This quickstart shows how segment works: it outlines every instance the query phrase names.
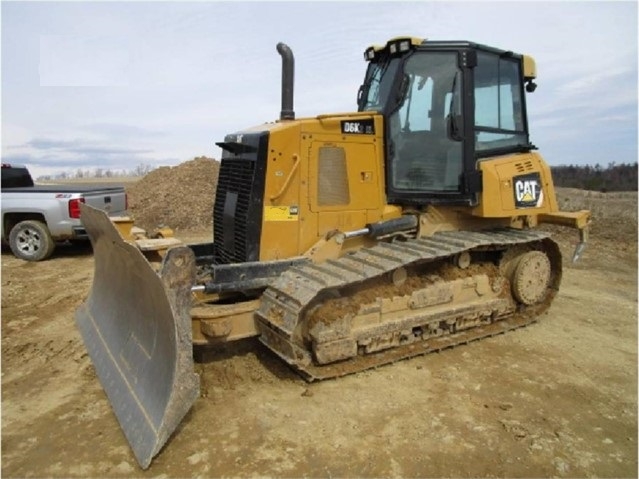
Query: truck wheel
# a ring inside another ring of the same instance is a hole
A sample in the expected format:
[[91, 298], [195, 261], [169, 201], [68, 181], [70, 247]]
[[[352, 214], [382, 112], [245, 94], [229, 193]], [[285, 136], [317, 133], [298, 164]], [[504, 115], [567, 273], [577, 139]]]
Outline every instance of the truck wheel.
[[46, 225], [40, 221], [30, 220], [25, 220], [15, 225], [12, 229], [9, 236], [9, 243], [12, 253], [17, 257], [29, 261], [40, 261], [49, 258], [54, 250], [55, 244]]

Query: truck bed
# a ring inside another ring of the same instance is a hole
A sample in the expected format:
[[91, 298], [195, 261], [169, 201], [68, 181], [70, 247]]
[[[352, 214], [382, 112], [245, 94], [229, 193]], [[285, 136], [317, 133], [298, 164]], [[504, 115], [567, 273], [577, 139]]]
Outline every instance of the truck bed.
[[25, 187], [18, 187], [2, 188], [1, 192], [16, 192], [27, 193], [31, 192], [40, 193], [92, 193], [113, 191], [114, 192], [122, 190], [123, 185], [113, 184], [104, 185], [98, 184], [82, 184], [64, 185], [53, 184], [49, 185], [37, 185]]

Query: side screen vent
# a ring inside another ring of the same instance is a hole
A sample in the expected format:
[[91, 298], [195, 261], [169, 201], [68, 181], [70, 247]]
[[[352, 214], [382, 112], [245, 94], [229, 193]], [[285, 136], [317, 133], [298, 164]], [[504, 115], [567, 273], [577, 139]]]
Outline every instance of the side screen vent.
[[322, 147], [319, 149], [318, 170], [318, 182], [317, 186], [318, 196], [318, 206], [346, 205], [350, 203], [350, 196], [345, 154], [344, 148], [338, 147]]
[[269, 138], [269, 131], [227, 135], [224, 142], [218, 144], [223, 150], [217, 182], [213, 216], [214, 243], [212, 248], [214, 264], [219, 265], [259, 261], [267, 155]]
[[255, 161], [236, 159], [223, 159], [221, 163], [216, 199], [214, 207], [214, 237], [217, 248], [217, 263], [225, 264], [248, 261], [249, 257], [247, 245], [249, 240], [248, 219], [253, 192]]

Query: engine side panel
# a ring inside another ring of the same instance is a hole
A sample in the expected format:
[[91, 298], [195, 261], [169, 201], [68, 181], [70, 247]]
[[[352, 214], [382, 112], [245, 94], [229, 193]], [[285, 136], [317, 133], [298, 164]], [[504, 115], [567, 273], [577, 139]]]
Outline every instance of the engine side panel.
[[388, 208], [384, 190], [383, 133], [382, 116], [371, 113], [345, 113], [279, 123], [270, 127], [268, 153], [266, 161], [265, 189], [261, 231], [260, 260], [275, 260], [303, 254], [333, 230], [347, 231], [361, 229], [367, 224], [399, 216], [402, 208]]

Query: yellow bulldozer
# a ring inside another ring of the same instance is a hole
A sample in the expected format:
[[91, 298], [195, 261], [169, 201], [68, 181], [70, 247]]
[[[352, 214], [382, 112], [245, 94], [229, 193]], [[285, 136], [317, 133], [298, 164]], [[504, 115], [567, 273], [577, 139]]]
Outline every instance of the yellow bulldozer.
[[223, 151], [214, 206], [212, 243], [186, 245], [165, 239], [137, 240], [119, 232], [104, 213], [83, 205], [81, 216], [96, 254], [92, 291], [76, 313], [76, 321], [98, 375], [139, 464], [146, 469], [199, 395], [199, 380], [193, 366], [193, 346], [209, 346], [253, 336], [309, 380], [337, 377], [505, 332], [534, 322], [550, 305], [560, 286], [563, 264], [558, 244], [536, 226], [548, 222], [578, 229], [580, 239], [574, 254], [575, 261], [586, 244], [590, 212], [559, 212], [550, 170], [530, 140], [525, 95], [535, 90], [536, 66], [531, 57], [467, 41], [434, 41], [402, 36], [365, 50], [366, 72], [357, 96], [357, 111], [296, 119], [293, 107], [294, 59], [290, 48], [281, 42], [276, 47], [282, 58], [282, 106], [280, 119], [228, 135], [218, 144]]

